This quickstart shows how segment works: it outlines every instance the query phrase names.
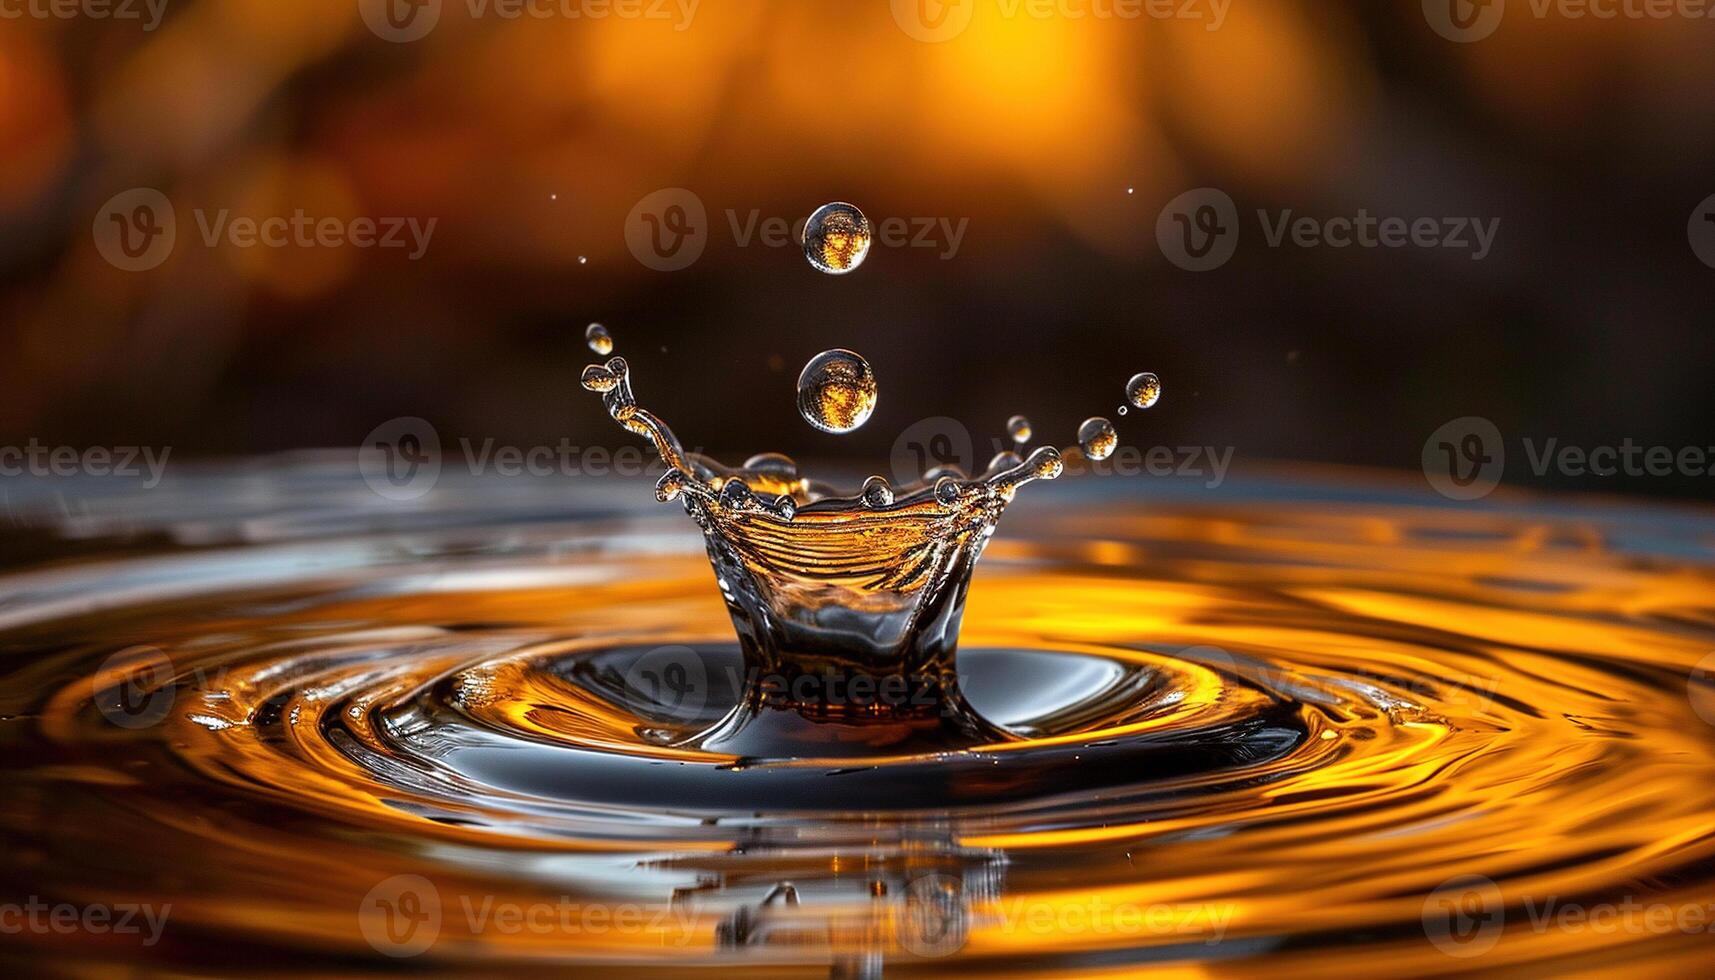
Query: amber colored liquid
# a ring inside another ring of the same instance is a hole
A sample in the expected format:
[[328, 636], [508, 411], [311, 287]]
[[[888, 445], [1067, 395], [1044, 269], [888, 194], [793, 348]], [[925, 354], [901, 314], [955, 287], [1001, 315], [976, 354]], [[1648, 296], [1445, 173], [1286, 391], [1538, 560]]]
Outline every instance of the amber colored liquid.
[[[159, 943], [84, 933], [7, 935], [0, 962], [88, 972], [131, 966], [199, 974], [429, 970], [476, 975], [558, 973], [573, 965], [614, 975], [677, 976], [698, 967], [750, 976], [1113, 975], [1144, 969], [1231, 976], [1419, 975], [1489, 969], [1535, 976], [1576, 966], [1672, 977], [1708, 964], [1709, 933], [1672, 928], [1612, 931], [1532, 923], [1544, 902], [1708, 906], [1715, 885], [1715, 696], [1696, 666], [1715, 649], [1715, 519], [1628, 506], [1470, 511], [1414, 506], [1386, 488], [1273, 480], [1233, 488], [1218, 501], [1137, 498], [1137, 486], [1095, 481], [1021, 497], [974, 575], [954, 664], [962, 747], [918, 752], [909, 711], [868, 726], [848, 696], [820, 714], [787, 691], [770, 701], [750, 675], [696, 529], [672, 509], [628, 504], [637, 486], [464, 498], [404, 529], [338, 511], [346, 488], [297, 487], [276, 510], [230, 522], [244, 542], [209, 531], [211, 510], [238, 505], [214, 483], [184, 487], [128, 540], [88, 540], [75, 561], [16, 560], [0, 603], [0, 879], [10, 900], [171, 904]], [[1468, 874], [1493, 883], [1506, 920], [1491, 930], [1483, 906], [1439, 921], [1438, 888]], [[742, 740], [719, 726], [737, 710], [754, 716]]]

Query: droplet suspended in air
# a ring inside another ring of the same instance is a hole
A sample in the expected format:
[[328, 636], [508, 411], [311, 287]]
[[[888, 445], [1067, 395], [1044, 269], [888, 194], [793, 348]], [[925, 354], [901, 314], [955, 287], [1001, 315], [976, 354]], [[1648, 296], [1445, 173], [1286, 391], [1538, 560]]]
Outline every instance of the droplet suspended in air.
[[821, 431], [836, 434], [849, 433], [862, 426], [874, 411], [878, 396], [877, 382], [871, 367], [863, 357], [849, 350], [835, 349], [819, 354], [810, 360], [801, 373], [797, 385], [797, 400], [799, 411], [804, 420]]
[[869, 477], [864, 483], [861, 494], [864, 504], [871, 508], [881, 508], [889, 506], [894, 502], [894, 492], [886, 479], [878, 475]]
[[821, 272], [833, 275], [847, 274], [862, 264], [870, 247], [872, 233], [869, 221], [856, 206], [841, 201], [820, 206], [808, 219], [803, 233], [803, 249], [810, 263]]
[[600, 355], [606, 356], [612, 352], [614, 347], [613, 339], [605, 326], [599, 323], [591, 323], [586, 330], [586, 341], [591, 350]]
[[1019, 445], [1023, 445], [1029, 442], [1033, 436], [1033, 430], [1030, 420], [1022, 415], [1014, 415], [1007, 421], [1007, 431], [1013, 442]]
[[1095, 461], [1105, 460], [1117, 449], [1118, 439], [1117, 432], [1110, 421], [1101, 417], [1093, 417], [1086, 420], [1079, 428], [1078, 439], [1081, 451], [1086, 458]]
[[1142, 372], [1133, 376], [1126, 385], [1126, 398], [1131, 405], [1141, 409], [1149, 409], [1159, 401], [1162, 391], [1160, 379], [1154, 373]]

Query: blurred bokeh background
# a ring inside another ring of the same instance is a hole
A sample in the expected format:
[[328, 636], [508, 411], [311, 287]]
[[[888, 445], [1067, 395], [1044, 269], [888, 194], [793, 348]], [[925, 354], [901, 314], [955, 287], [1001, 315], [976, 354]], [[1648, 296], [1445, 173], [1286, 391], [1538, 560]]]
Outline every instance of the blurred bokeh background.
[[[1121, 421], [1122, 438], [1137, 444], [1234, 446], [1238, 457], [1417, 467], [1426, 436], [1454, 416], [1483, 415], [1512, 436], [1579, 444], [1712, 445], [1715, 278], [1687, 238], [1698, 206], [1715, 191], [1715, 18], [1571, 18], [1515, 0], [1492, 37], [1449, 41], [1417, 0], [1230, 0], [1174, 0], [1190, 17], [1101, 16], [1109, 4], [1064, 0], [1043, 16], [1004, 0], [921, 1], [919, 12], [969, 19], [945, 41], [912, 36], [908, 3], [711, 0], [669, 3], [541, 5], [551, 16], [507, 18], [481, 0], [447, 0], [421, 40], [391, 38], [359, 0], [167, 0], [157, 30], [135, 20], [22, 16], [0, 18], [0, 443], [173, 446], [176, 460], [353, 444], [392, 416], [427, 417], [447, 440], [621, 442], [577, 380], [589, 321], [607, 323], [637, 372], [639, 393], [696, 445], [741, 455], [768, 448], [809, 456], [876, 456], [917, 418], [950, 414], [986, 436], [1019, 410], [1062, 444], [1086, 415], [1112, 413], [1133, 370], [1155, 370], [1166, 382], [1161, 406]], [[739, 240], [751, 220], [797, 220], [831, 199], [855, 202], [872, 217], [968, 222], [956, 249], [877, 246], [854, 275], [822, 276], [795, 249]], [[1301, 215], [1499, 219], [1493, 250], [1267, 247], [1255, 212]], [[198, 225], [225, 210], [232, 216], [407, 217], [436, 223], [426, 249], [207, 246]], [[866, 430], [842, 439], [813, 432], [793, 412], [792, 381], [807, 358], [834, 345], [863, 351], [882, 380], [881, 408]], [[1214, 272], [1188, 272], [1167, 261], [1155, 237], [1161, 209], [1183, 191], [1208, 185], [1230, 194], [1243, 220], [1236, 256]], [[688, 189], [707, 208], [707, 248], [685, 269], [651, 270], [628, 249], [626, 223], [640, 201], [663, 188]], [[177, 243], [156, 268], [129, 272], [104, 259], [93, 234], [115, 194], [156, 188], [175, 208]], [[1567, 479], [1509, 465], [1509, 481], [1707, 497], [1710, 477]]]

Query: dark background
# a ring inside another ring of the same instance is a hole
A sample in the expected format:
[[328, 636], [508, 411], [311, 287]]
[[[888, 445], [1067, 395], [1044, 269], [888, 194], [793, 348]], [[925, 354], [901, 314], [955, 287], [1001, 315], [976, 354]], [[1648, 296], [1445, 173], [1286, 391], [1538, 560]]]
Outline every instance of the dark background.
[[[649, 19], [472, 20], [456, 0], [427, 39], [394, 45], [367, 30], [353, 0], [172, 0], [159, 31], [121, 22], [0, 20], [0, 443], [173, 446], [176, 460], [353, 444], [391, 416], [423, 415], [449, 440], [623, 442], [575, 380], [585, 363], [584, 325], [604, 321], [635, 368], [639, 393], [693, 444], [742, 456], [761, 449], [870, 459], [919, 417], [950, 414], [986, 436], [1019, 410], [1062, 445], [1086, 415], [1112, 413], [1133, 370], [1156, 370], [1166, 383], [1160, 407], [1119, 421], [1132, 444], [1235, 446], [1238, 457], [1372, 464], [1415, 471], [1428, 433], [1457, 415], [1487, 416], [1508, 436], [1582, 444], [1710, 445], [1714, 275], [1687, 240], [1693, 211], [1715, 191], [1715, 20], [1538, 19], [1518, 0], [1493, 38], [1461, 45], [1436, 34], [1417, 1], [1235, 0], [1219, 31], [1200, 21], [1001, 17], [995, 0], [979, 0], [969, 29], [946, 44], [919, 43], [899, 28], [887, 2], [704, 0], [687, 30]], [[736, 247], [725, 211], [793, 219], [840, 198], [872, 216], [969, 218], [960, 253], [880, 248], [851, 276], [818, 275], [795, 248]], [[421, 262], [389, 250], [205, 248], [190, 211], [197, 206], [240, 213], [435, 217], [439, 224]], [[1501, 218], [1495, 251], [1481, 263], [1447, 249], [1267, 249], [1256, 229], [1256, 209], [1311, 214]], [[834, 345], [863, 351], [882, 380], [881, 408], [868, 428], [844, 439], [814, 433], [792, 411], [792, 381], [807, 358]], [[1233, 262], [1200, 275], [1171, 266], [1155, 243], [1156, 218], [1170, 198], [1208, 184], [1236, 199], [1245, 227]], [[160, 268], [132, 274], [103, 262], [90, 233], [105, 200], [137, 186], [160, 188], [178, 209], [178, 246]], [[684, 271], [649, 271], [626, 249], [625, 220], [638, 199], [665, 186], [694, 190], [714, 222], [708, 251]], [[1509, 481], [1706, 497], [1710, 477], [1538, 479], [1509, 464]]]

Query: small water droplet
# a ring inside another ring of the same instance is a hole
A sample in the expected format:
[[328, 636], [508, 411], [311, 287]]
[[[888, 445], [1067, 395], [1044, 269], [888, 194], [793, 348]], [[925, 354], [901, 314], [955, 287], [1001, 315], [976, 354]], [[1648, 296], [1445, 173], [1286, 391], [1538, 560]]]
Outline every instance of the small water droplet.
[[894, 502], [894, 494], [892, 489], [885, 478], [878, 475], [869, 477], [865, 482], [862, 489], [862, 499], [865, 505], [872, 508], [881, 508], [889, 506]]
[[822, 431], [835, 434], [849, 433], [862, 426], [874, 411], [878, 396], [877, 382], [870, 366], [863, 357], [849, 350], [835, 349], [817, 355], [808, 362], [799, 377], [797, 387], [797, 401], [800, 414], [812, 426]]
[[797, 511], [797, 503], [792, 496], [783, 494], [778, 497], [774, 506], [774, 513], [779, 519], [789, 522], [793, 520]]
[[619, 379], [615, 373], [602, 366], [596, 365], [589, 365], [584, 370], [581, 377], [581, 384], [587, 390], [597, 392], [607, 392], [612, 390], [617, 386]]
[[588, 261], [587, 257], [580, 255], [577, 260], [580, 265], [585, 265]]
[[720, 501], [723, 506], [733, 510], [746, 508], [753, 503], [755, 499], [754, 494], [742, 480], [728, 479], [720, 489]]
[[1117, 433], [1110, 421], [1101, 417], [1093, 417], [1086, 420], [1079, 428], [1078, 437], [1080, 448], [1086, 458], [1095, 461], [1106, 460], [1117, 447], [1118, 441]]
[[951, 477], [942, 477], [934, 483], [934, 495], [938, 503], [944, 506], [951, 506], [957, 501], [961, 489], [958, 481]]
[[1127, 415], [1129, 412], [1129, 407], [1122, 405], [1116, 409], [1118, 415], [1123, 416]]
[[1014, 415], [1007, 421], [1007, 430], [1010, 437], [1016, 444], [1022, 445], [1028, 443], [1034, 434], [1030, 420], [1022, 415]]
[[1131, 405], [1141, 409], [1151, 408], [1159, 401], [1162, 391], [1160, 379], [1154, 373], [1142, 372], [1133, 376], [1126, 385], [1126, 398]]
[[613, 351], [614, 345], [613, 339], [605, 326], [599, 323], [591, 323], [586, 330], [586, 340], [591, 350], [600, 355], [608, 355]]
[[854, 270], [863, 263], [871, 244], [871, 225], [857, 206], [841, 202], [834, 202], [818, 208], [809, 218], [804, 229], [803, 244], [805, 254], [813, 267], [826, 274], [843, 275]]

